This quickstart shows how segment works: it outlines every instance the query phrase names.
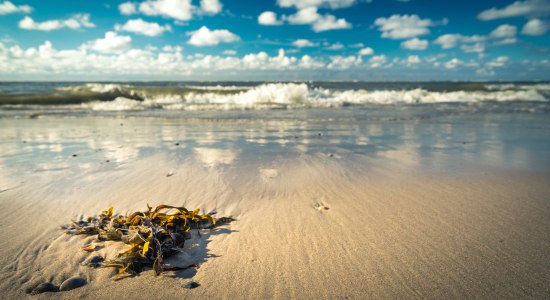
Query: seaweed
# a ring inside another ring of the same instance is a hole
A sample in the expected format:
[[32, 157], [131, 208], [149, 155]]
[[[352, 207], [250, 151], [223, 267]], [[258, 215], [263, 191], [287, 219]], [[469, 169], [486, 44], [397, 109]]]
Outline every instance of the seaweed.
[[[118, 254], [116, 258], [103, 261], [97, 266], [102, 267], [113, 267], [118, 269], [118, 274], [112, 279], [116, 281], [124, 277], [137, 275], [145, 268], [152, 268], [157, 276], [166, 271], [180, 270], [199, 266], [194, 264], [184, 267], [169, 266], [163, 263], [166, 258], [182, 251], [186, 240], [191, 238], [190, 229], [210, 229], [235, 221], [230, 217], [224, 217], [216, 219], [210, 214], [200, 214], [199, 208], [189, 212], [186, 208], [166, 205], [159, 205], [154, 209], [147, 204], [148, 210], [143, 212], [138, 211], [126, 216], [115, 214], [113, 207], [104, 211], [98, 216], [91, 217], [61, 227], [66, 233], [76, 235], [97, 235], [100, 241], [111, 240], [120, 241], [129, 245], [129, 249]], [[80, 248], [91, 253], [96, 247], [90, 244]]]

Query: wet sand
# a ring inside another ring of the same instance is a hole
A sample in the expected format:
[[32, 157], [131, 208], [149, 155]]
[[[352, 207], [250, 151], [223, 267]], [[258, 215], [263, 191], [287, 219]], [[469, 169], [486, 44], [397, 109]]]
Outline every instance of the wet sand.
[[[3, 299], [37, 298], [184, 298], [188, 297], [241, 298], [546, 298], [550, 297], [550, 218], [548, 148], [549, 123], [543, 117], [527, 116], [528, 122], [508, 122], [497, 119], [435, 119], [418, 122], [346, 122], [283, 120], [181, 120], [153, 118], [66, 118], [48, 117], [31, 120], [1, 119], [0, 191], [0, 263], [0, 293]], [[152, 271], [113, 283], [113, 269], [90, 269], [79, 264], [89, 256], [97, 254], [112, 258], [122, 248], [109, 241], [95, 253], [84, 253], [79, 248], [93, 238], [64, 235], [58, 226], [113, 206], [121, 213], [145, 208], [147, 203], [181, 205], [238, 219], [234, 222], [187, 242], [186, 252], [173, 259], [177, 263], [200, 263], [200, 268], [154, 276]], [[26, 293], [44, 281], [60, 285], [65, 279], [77, 276], [85, 278], [89, 284], [71, 291], [30, 296]], [[191, 280], [202, 284], [191, 291], [181, 286]]]

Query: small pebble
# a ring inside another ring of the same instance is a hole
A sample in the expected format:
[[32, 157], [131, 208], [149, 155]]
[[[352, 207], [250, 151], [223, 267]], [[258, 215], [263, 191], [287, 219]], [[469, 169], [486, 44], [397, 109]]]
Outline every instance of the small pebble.
[[73, 277], [66, 280], [61, 284], [59, 289], [62, 291], [67, 291], [81, 287], [87, 284], [87, 283], [86, 279], [79, 277]]
[[59, 290], [59, 288], [53, 284], [51, 283], [42, 283], [40, 284], [32, 290], [31, 294], [34, 295], [35, 295], [47, 292], [58, 292]]
[[82, 265], [95, 268], [99, 267], [101, 262], [105, 259], [104, 258], [98, 255], [97, 255], [90, 257], [83, 261]]
[[199, 283], [192, 281], [187, 283], [186, 283], [182, 286], [185, 288], [189, 289], [193, 289], [199, 287], [200, 285]]

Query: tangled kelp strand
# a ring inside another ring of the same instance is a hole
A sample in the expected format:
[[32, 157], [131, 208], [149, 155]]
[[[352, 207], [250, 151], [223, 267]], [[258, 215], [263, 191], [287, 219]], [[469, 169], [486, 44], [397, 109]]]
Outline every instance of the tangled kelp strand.
[[[114, 277], [115, 281], [126, 275], [136, 275], [142, 271], [144, 267], [151, 267], [157, 275], [165, 271], [186, 269], [199, 266], [194, 264], [184, 267], [169, 266], [164, 263], [164, 259], [179, 252], [183, 251], [185, 240], [191, 238], [190, 229], [209, 229], [229, 223], [235, 219], [228, 217], [223, 217], [216, 220], [211, 214], [200, 214], [199, 208], [189, 212], [186, 208], [166, 205], [159, 205], [154, 209], [148, 205], [148, 210], [144, 212], [134, 212], [127, 216], [117, 215], [112, 207], [104, 211], [98, 216], [88, 218], [61, 227], [66, 233], [76, 235], [97, 235], [100, 241], [111, 240], [120, 241], [129, 245], [129, 249], [118, 254], [116, 258], [93, 263], [88, 265], [100, 267], [114, 267], [118, 269], [118, 274]], [[85, 251], [92, 252], [96, 249], [96, 244], [90, 244], [80, 248]]]

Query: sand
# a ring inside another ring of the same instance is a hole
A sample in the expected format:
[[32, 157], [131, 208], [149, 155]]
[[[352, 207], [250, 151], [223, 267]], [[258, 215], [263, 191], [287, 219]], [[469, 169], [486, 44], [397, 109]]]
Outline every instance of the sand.
[[[246, 124], [134, 119], [74, 119], [50, 117], [36, 120], [1, 120], [2, 148], [0, 175], [0, 298], [5, 299], [36, 298], [85, 299], [232, 298], [550, 298], [550, 179], [549, 170], [493, 163], [500, 160], [492, 139], [488, 146], [481, 139], [474, 141], [475, 151], [465, 154], [471, 145], [464, 145], [455, 138], [434, 142], [430, 151], [421, 151], [413, 138], [392, 149], [368, 148], [376, 136], [387, 136], [388, 129], [354, 137], [356, 147], [344, 147], [346, 137], [326, 124], [294, 130], [292, 122], [286, 130], [269, 123], [257, 128]], [[113, 206], [120, 213], [146, 208], [146, 203], [180, 205], [206, 212], [217, 211], [217, 216], [232, 216], [238, 220], [187, 242], [186, 252], [175, 258], [174, 263], [200, 263], [200, 268], [156, 276], [150, 271], [114, 283], [112, 269], [92, 269], [79, 264], [89, 256], [99, 254], [110, 258], [123, 248], [107, 241], [96, 253], [85, 253], [79, 248], [94, 238], [63, 234], [58, 226]], [[86, 278], [88, 285], [69, 291], [31, 296], [26, 293], [45, 281], [58, 285], [74, 275]], [[181, 286], [191, 280], [201, 284], [197, 289], [186, 289]], [[517, 156], [530, 161], [527, 149]], [[401, 130], [404, 124], [392, 124], [390, 128]], [[482, 165], [486, 153], [493, 159]], [[512, 155], [502, 150], [500, 156]]]

